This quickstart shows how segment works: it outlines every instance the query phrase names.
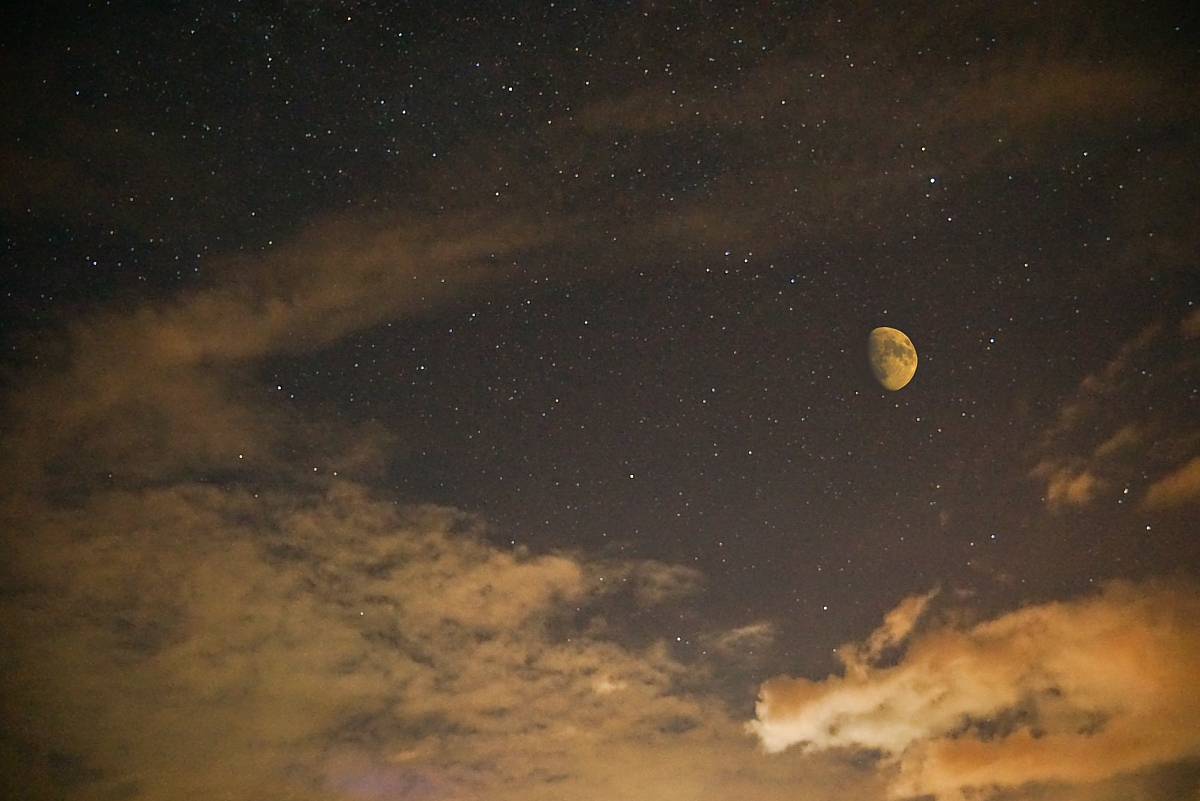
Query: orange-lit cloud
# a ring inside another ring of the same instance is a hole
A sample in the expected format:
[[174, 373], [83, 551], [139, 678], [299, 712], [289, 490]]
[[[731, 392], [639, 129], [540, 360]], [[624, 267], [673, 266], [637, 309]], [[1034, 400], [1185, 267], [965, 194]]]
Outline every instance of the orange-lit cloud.
[[1177, 470], [1163, 477], [1151, 485], [1146, 492], [1144, 503], [1147, 508], [1162, 508], [1179, 505], [1200, 500], [1200, 456], [1196, 456]]
[[872, 663], [877, 662], [884, 653], [903, 644], [918, 622], [939, 590], [935, 589], [926, 594], [907, 598], [885, 616], [884, 624], [874, 631], [864, 645], [846, 644], [839, 649], [838, 655], [849, 674], [864, 676]]
[[1183, 336], [1188, 339], [1200, 338], [1200, 308], [1192, 312], [1184, 318], [1180, 325], [1180, 331]]
[[[852, 663], [844, 675], [817, 681], [779, 677], [763, 684], [756, 720], [748, 724], [770, 752], [797, 746], [810, 754], [840, 747], [873, 750], [896, 768], [888, 789], [892, 799], [929, 794], [942, 798], [1033, 783], [1093, 783], [1152, 766], [1200, 757], [1200, 733], [1194, 725], [1200, 710], [1195, 684], [1200, 668], [1200, 592], [1194, 586], [1113, 583], [1096, 595], [1069, 602], [1034, 605], [970, 627], [941, 624], [914, 637], [896, 666]], [[870, 653], [870, 646], [851, 648], [852, 654]]]
[[1121, 502], [1137, 499], [1136, 489], [1148, 474], [1153, 477], [1140, 501], [1145, 508], [1162, 508], [1183, 504], [1200, 495], [1200, 479], [1195, 456], [1200, 434], [1193, 420], [1177, 412], [1188, 407], [1184, 388], [1193, 383], [1199, 363], [1195, 351], [1196, 312], [1191, 312], [1175, 325], [1151, 324], [1120, 346], [1110, 360], [1081, 380], [1078, 388], [1061, 403], [1055, 420], [1037, 444], [1037, 462], [1028, 475], [1044, 486], [1044, 500], [1051, 509], [1088, 506], [1107, 498]]
[[1045, 500], [1052, 509], [1064, 506], [1083, 506], [1089, 503], [1103, 483], [1096, 475], [1076, 464], [1070, 466], [1058, 465], [1048, 460], [1041, 463], [1031, 471], [1031, 476], [1046, 480]]
[[[577, 557], [498, 549], [479, 539], [479, 521], [446, 508], [399, 508], [345, 482], [321, 494], [259, 494], [187, 484], [147, 491], [96, 493], [79, 509], [43, 510], [24, 519], [38, 534], [12, 543], [4, 570], [11, 592], [0, 600], [0, 621], [6, 634], [4, 720], [19, 723], [17, 735], [32, 764], [68, 758], [86, 775], [77, 789], [88, 797], [111, 797], [144, 786], [161, 798], [279, 796], [318, 799], [369, 797], [624, 800], [652, 797], [672, 801], [742, 797], [781, 801], [801, 792], [814, 799], [877, 798], [880, 780], [836, 759], [776, 760], [759, 753], [717, 701], [676, 689], [686, 670], [660, 642], [635, 650], [590, 634], [571, 619], [601, 593], [641, 593], [634, 582], [599, 582], [597, 566]], [[731, 648], [761, 640], [766, 631], [714, 634]], [[43, 775], [42, 795], [53, 797], [54, 776]], [[632, 575], [643, 572], [636, 564], [615, 567]]]

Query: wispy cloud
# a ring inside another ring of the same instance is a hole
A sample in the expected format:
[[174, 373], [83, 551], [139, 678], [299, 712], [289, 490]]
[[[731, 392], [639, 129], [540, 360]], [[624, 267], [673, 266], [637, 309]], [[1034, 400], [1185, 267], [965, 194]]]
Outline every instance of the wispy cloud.
[[331, 431], [318, 431], [266, 399], [247, 375], [266, 357], [319, 349], [349, 334], [389, 320], [423, 314], [445, 302], [505, 277], [491, 265], [494, 256], [545, 243], [546, 231], [510, 220], [428, 224], [332, 219], [311, 227], [295, 242], [256, 258], [230, 260], [217, 269], [218, 280], [210, 287], [124, 312], [102, 310], [78, 320], [59, 336], [60, 348], [46, 370], [23, 375], [23, 384], [6, 399], [6, 473], [11, 486], [59, 487], [196, 478], [207, 471], [227, 474], [278, 467], [275, 450], [281, 440], [308, 443], [311, 450], [320, 450]]
[[1164, 476], [1155, 482], [1147, 489], [1144, 500], [1144, 505], [1149, 508], [1162, 508], [1190, 503], [1200, 500], [1200, 456], [1197, 456], [1175, 471]]
[[1045, 487], [1045, 502], [1051, 510], [1090, 506], [1107, 496], [1113, 500], [1140, 500], [1145, 507], [1156, 508], [1182, 503], [1198, 494], [1190, 473], [1200, 441], [1200, 431], [1189, 417], [1185, 386], [1193, 382], [1200, 363], [1195, 352], [1195, 339], [1189, 336], [1194, 313], [1173, 326], [1153, 323], [1120, 347], [1108, 362], [1082, 379], [1075, 391], [1061, 403], [1055, 418], [1035, 448], [1036, 463], [1029, 476]]

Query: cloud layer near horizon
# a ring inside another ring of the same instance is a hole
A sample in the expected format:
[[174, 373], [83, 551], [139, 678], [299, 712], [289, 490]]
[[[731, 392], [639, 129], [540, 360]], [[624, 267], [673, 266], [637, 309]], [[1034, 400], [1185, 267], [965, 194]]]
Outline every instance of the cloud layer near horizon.
[[[646, 560], [617, 561], [574, 554], [533, 554], [486, 544], [477, 519], [448, 508], [398, 506], [324, 469], [313, 478], [311, 452], [326, 444], [325, 467], [376, 435], [331, 436], [328, 424], [303, 420], [241, 388], [257, 363], [272, 355], [320, 347], [357, 329], [412, 315], [497, 277], [477, 260], [528, 243], [509, 226], [445, 233], [329, 224], [270, 257], [229, 267], [224, 283], [130, 311], [96, 313], [66, 329], [49, 367], [29, 372], [7, 400], [5, 494], [0, 502], [6, 558], [0, 563], [0, 678], [8, 691], [0, 701], [0, 795], [42, 798], [288, 797], [301, 799], [464, 798], [691, 799], [837, 797], [849, 788], [866, 799], [878, 794], [879, 778], [839, 759], [782, 761], [762, 756], [715, 695], [702, 692], [704, 665], [687, 668], [673, 657], [659, 634], [637, 648], [621, 644], [606, 625], [605, 610], [679, 603], [699, 590], [702, 576], [690, 568]], [[714, 642], [769, 641], [769, 626], [709, 635]]]
[[[1200, 592], [1192, 585], [1115, 583], [1096, 595], [1073, 601], [1034, 605], [972, 626], [940, 621], [913, 634], [895, 664], [884, 662], [879, 644], [897, 643], [892, 619], [864, 645], [841, 649], [846, 674], [816, 681], [781, 676], [762, 685], [757, 719], [749, 725], [770, 752], [797, 746], [809, 754], [836, 748], [867, 749], [898, 765], [888, 790], [891, 798], [925, 795], [954, 799], [966, 793], [1038, 783], [1090, 784], [1154, 766], [1200, 757], [1200, 734], [1195, 727], [1200, 705], [1194, 686], [1200, 663]], [[928, 598], [906, 600], [897, 610], [911, 629], [913, 610], [923, 607]]]
[[662, 600], [684, 578], [679, 568], [646, 561], [623, 565], [497, 549], [478, 539], [478, 520], [443, 508], [406, 509], [372, 499], [357, 485], [337, 482], [323, 495], [262, 495], [196, 485], [96, 496], [82, 509], [46, 511], [37, 520], [8, 511], [6, 523], [25, 527], [4, 569], [11, 592], [0, 604], [6, 643], [4, 719], [11, 724], [0, 749], [6, 774], [22, 759], [36, 798], [61, 792], [90, 797], [242, 797], [265, 790], [295, 798], [443, 798], [716, 799], [730, 796], [789, 799], [799, 787], [817, 798], [834, 798], [834, 788], [868, 790], [879, 780], [838, 760], [778, 761], [755, 753], [751, 741], [716, 700], [678, 690], [684, 669], [659, 642], [636, 652], [604, 637], [600, 603], [614, 593]]

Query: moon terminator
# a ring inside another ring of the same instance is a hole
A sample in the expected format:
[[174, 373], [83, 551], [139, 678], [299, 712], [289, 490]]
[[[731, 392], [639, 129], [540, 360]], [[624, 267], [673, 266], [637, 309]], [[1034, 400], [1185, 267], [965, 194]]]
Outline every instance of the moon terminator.
[[868, 344], [868, 356], [873, 374], [884, 388], [893, 391], [898, 390], [907, 385], [914, 375], [917, 367], [917, 354], [912, 342], [902, 331], [888, 327], [878, 327], [871, 332]]

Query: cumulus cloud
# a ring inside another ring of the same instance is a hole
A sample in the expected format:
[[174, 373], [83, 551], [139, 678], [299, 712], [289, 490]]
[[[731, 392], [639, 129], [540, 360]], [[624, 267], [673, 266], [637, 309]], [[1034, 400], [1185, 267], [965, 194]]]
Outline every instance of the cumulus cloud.
[[[769, 752], [796, 746], [809, 753], [839, 748], [865, 749], [877, 753], [894, 770], [888, 789], [892, 799], [929, 794], [946, 799], [1033, 783], [1091, 783], [1152, 766], [1200, 757], [1200, 734], [1193, 723], [1200, 714], [1200, 699], [1194, 689], [1200, 666], [1200, 593], [1195, 586], [1116, 582], [1095, 595], [1073, 601], [1031, 606], [973, 626], [938, 625], [913, 638], [898, 663], [890, 667], [855, 660], [844, 674], [817, 681], [779, 676], [762, 685], [756, 720], [748, 724]], [[892, 638], [890, 623], [851, 653], [871, 655], [871, 641]], [[921, 599], [910, 599], [897, 608], [907, 620]]]

